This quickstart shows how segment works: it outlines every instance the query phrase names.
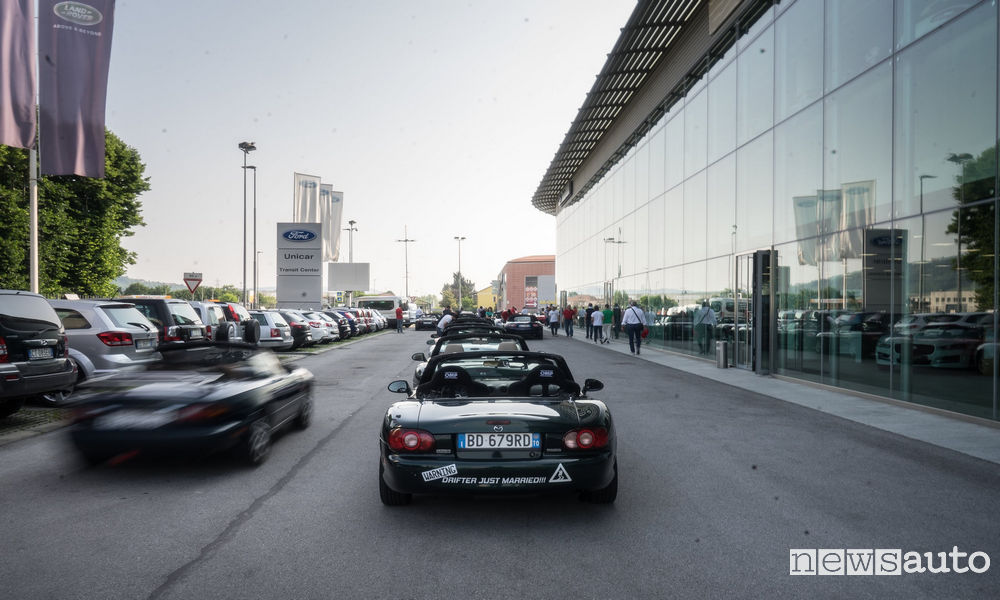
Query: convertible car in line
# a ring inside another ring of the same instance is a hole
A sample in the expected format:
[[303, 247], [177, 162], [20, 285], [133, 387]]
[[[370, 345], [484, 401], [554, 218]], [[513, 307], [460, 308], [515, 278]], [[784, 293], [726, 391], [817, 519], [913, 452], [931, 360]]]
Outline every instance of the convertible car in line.
[[430, 358], [415, 390], [404, 379], [389, 383], [389, 390], [409, 397], [388, 407], [380, 431], [379, 485], [381, 501], [387, 505], [407, 505], [414, 494], [579, 493], [581, 499], [596, 503], [612, 503], [616, 499], [618, 483], [615, 431], [610, 410], [603, 402], [586, 397], [587, 392], [604, 389], [601, 381], [586, 378], [582, 386], [574, 381], [565, 360], [559, 355], [537, 352], [497, 350], [440, 354]]
[[198, 455], [230, 449], [252, 466], [262, 464], [269, 454], [273, 434], [286, 426], [309, 427], [312, 410], [313, 375], [306, 369], [284, 367], [271, 351], [244, 344], [219, 343], [191, 345], [161, 350], [162, 361], [150, 364], [143, 370], [89, 381], [79, 387], [73, 397], [73, 422], [69, 430], [72, 442], [87, 462], [97, 464], [116, 457]]
[[[451, 334], [427, 340], [427, 345], [433, 346], [429, 355], [432, 357], [442, 353], [450, 353], [493, 350], [514, 350], [529, 351], [528, 346], [521, 336], [484, 331], [480, 333], [469, 333]], [[413, 378], [413, 385], [417, 386], [427, 363], [428, 357], [421, 351], [410, 356], [413, 360], [418, 361]]]

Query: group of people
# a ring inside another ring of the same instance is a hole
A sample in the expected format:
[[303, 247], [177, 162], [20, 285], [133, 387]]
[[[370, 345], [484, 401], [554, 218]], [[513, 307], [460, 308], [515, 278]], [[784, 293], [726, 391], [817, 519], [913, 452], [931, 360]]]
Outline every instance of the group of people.
[[544, 311], [544, 317], [551, 331], [552, 336], [557, 336], [561, 323], [565, 334], [569, 337], [574, 336], [574, 325], [577, 319], [581, 321], [580, 326], [586, 329], [586, 337], [599, 344], [609, 344], [613, 336], [618, 339], [623, 328], [629, 337], [630, 348], [633, 354], [640, 354], [642, 332], [646, 326], [646, 317], [635, 301], [631, 301], [624, 310], [616, 303], [613, 307], [607, 303], [602, 308], [600, 304], [588, 303], [587, 307], [579, 309], [572, 305], [566, 305], [561, 311], [555, 306], [549, 305]]

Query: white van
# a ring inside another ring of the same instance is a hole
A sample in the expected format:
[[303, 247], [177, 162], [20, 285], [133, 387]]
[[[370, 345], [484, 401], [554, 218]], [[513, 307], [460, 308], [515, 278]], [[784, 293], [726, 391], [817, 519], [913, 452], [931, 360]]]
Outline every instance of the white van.
[[401, 297], [395, 296], [362, 296], [355, 299], [358, 308], [366, 308], [376, 310], [387, 320], [388, 327], [394, 329], [396, 326], [396, 307], [402, 307], [404, 318], [403, 326], [407, 328], [410, 324], [411, 314], [407, 300]]

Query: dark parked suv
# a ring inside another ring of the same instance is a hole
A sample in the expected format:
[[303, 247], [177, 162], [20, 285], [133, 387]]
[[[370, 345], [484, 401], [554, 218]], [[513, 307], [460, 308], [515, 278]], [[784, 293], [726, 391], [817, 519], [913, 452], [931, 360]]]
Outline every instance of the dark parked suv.
[[206, 337], [204, 324], [192, 306], [184, 300], [165, 297], [133, 296], [129, 296], [120, 298], [135, 305], [138, 310], [158, 328], [159, 334], [159, 344], [158, 349], [182, 344], [189, 341], [202, 341]]
[[72, 388], [77, 378], [76, 368], [68, 356], [67, 337], [60, 319], [45, 299], [40, 295], [24, 291], [0, 290], [0, 418], [5, 417], [19, 410], [27, 397], [38, 396]]

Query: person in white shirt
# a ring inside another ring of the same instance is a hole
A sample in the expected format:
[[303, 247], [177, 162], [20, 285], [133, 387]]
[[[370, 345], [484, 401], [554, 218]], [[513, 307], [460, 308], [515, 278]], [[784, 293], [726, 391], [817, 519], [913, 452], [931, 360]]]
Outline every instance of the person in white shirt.
[[717, 324], [717, 319], [715, 313], [709, 306], [708, 301], [703, 301], [702, 305], [694, 315], [693, 323], [700, 354], [707, 354], [711, 351], [710, 347], [714, 336], [714, 331]]
[[452, 313], [445, 313], [439, 321], [437, 325], [437, 333], [441, 336], [444, 332], [444, 330], [447, 326], [453, 319]]
[[628, 334], [630, 349], [633, 354], [640, 354], [642, 337], [641, 336], [642, 331], [645, 326], [645, 316], [638, 306], [636, 301], [632, 300], [629, 306], [622, 312], [622, 324]]
[[553, 336], [558, 336], [559, 320], [559, 311], [554, 307], [550, 307], [550, 309], [547, 316], [549, 325]]
[[591, 313], [591, 321], [593, 329], [593, 338], [596, 343], [603, 343], [603, 314], [601, 310], [595, 310]]

